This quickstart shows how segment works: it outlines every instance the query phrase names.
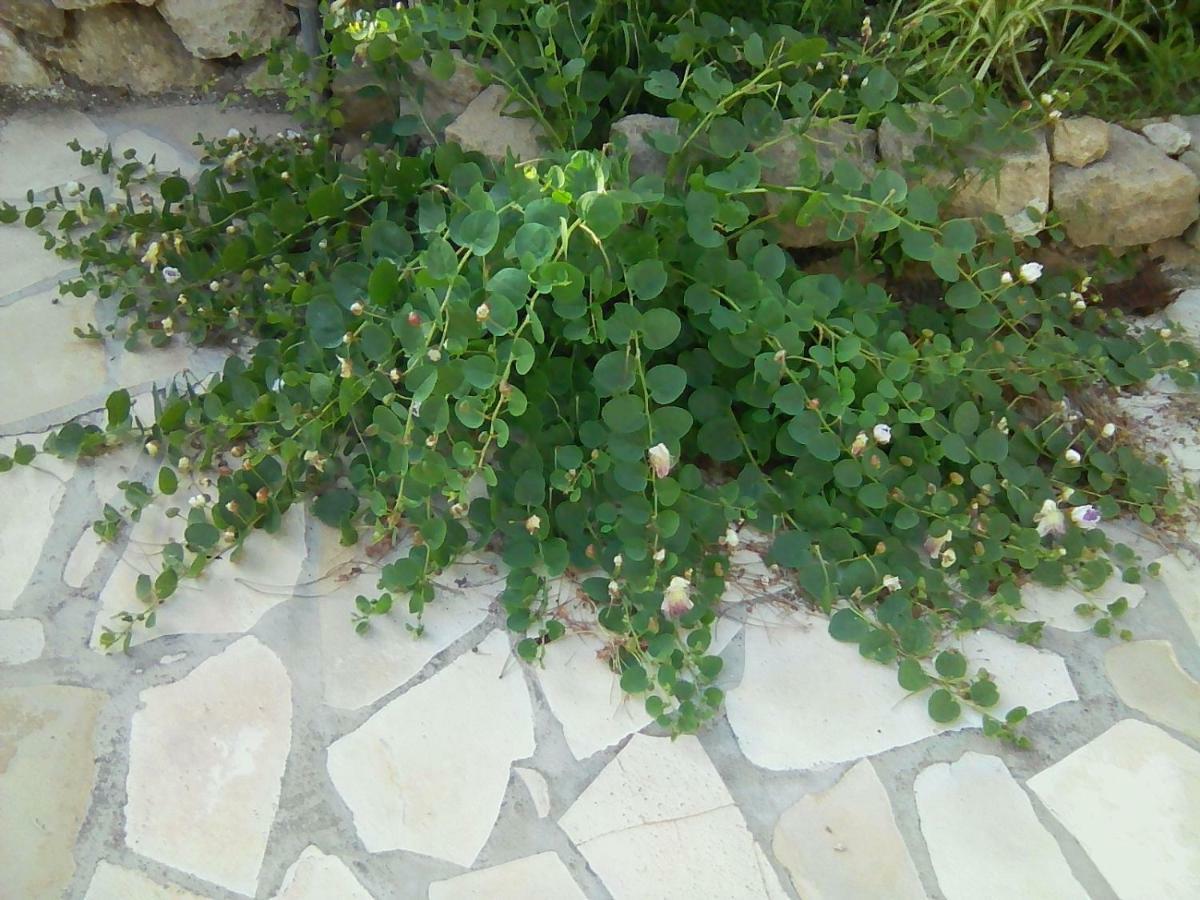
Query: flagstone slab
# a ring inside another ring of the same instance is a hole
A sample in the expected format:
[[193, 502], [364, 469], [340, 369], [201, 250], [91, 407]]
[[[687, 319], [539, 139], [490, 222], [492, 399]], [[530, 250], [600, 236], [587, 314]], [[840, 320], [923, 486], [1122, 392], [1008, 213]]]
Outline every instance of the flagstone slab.
[[73, 331], [77, 328], [86, 331], [89, 324], [94, 322], [94, 300], [73, 297], [59, 298], [56, 291], [47, 291], [23, 299], [0, 309], [0, 359], [4, 360], [5, 371], [20, 374], [20, 390], [0, 391], [0, 425], [47, 413], [101, 394], [107, 381], [103, 349], [99, 341], [80, 339]]
[[[164, 636], [186, 634], [244, 633], [253, 627], [265, 613], [292, 596], [306, 555], [303, 508], [295, 505], [283, 515], [279, 532], [272, 534], [257, 530], [249, 536], [237, 561], [224, 557], [211, 563], [198, 578], [182, 578], [175, 592], [158, 610], [154, 628], [135, 627], [131, 644], [135, 646]], [[168, 542], [182, 540], [183, 520], [167, 518], [163, 513], [168, 506], [186, 507], [189, 495], [184, 487], [174, 496], [156, 498], [133, 527], [129, 544], [100, 593], [100, 610], [93, 625], [92, 646], [98, 648], [103, 627], [111, 625], [116, 614], [141, 608], [135, 591], [139, 573], [156, 577], [161, 570], [161, 551]]]
[[40, 658], [45, 645], [44, 627], [39, 620], [26, 618], [0, 620], [0, 665], [17, 665]]
[[430, 884], [428, 896], [429, 900], [529, 900], [536, 897], [553, 898], [557, 900], [585, 900], [586, 896], [555, 852], [545, 852]]
[[90, 804], [95, 778], [94, 736], [97, 719], [108, 698], [100, 691], [65, 685], [44, 685], [0, 690], [0, 895], [15, 898], [59, 898], [71, 881], [76, 869], [72, 850]]
[[370, 853], [402, 849], [437, 857], [466, 867], [472, 864], [490, 835], [507, 788], [512, 762], [531, 755], [535, 748], [531, 703], [521, 669], [510, 655], [508, 634], [496, 629], [477, 646], [428, 679], [388, 703], [357, 729], [334, 742], [328, 750], [328, 771], [335, 788], [350, 809], [359, 838]]
[[21, 224], [0, 226], [0, 270], [3, 274], [3, 279], [0, 283], [0, 298], [23, 290], [44, 281], [61, 276], [71, 276], [78, 272], [77, 265], [60, 257], [53, 251], [45, 249], [45, 239], [34, 230], [26, 228]]
[[80, 536], [69, 556], [63, 571], [63, 582], [70, 587], [78, 589], [82, 587], [83, 583], [95, 568], [103, 551], [105, 544], [89, 525]]
[[1010, 900], [1016, 898], [1055, 900], [1088, 900], [1088, 894], [1076, 880], [1056, 841], [1038, 819], [1031, 802], [998, 757], [967, 751], [957, 762], [930, 765], [919, 773], [913, 785], [922, 829], [941, 891], [948, 900]]
[[772, 898], [785, 896], [779, 881], [747, 827], [743, 817], [709, 757], [694, 735], [672, 739], [634, 735], [558, 821], [616, 900], [711, 897]]
[[1172, 728], [1200, 742], [1200, 683], [1181, 668], [1171, 643], [1163, 640], [1146, 640], [1115, 645], [1106, 652], [1105, 663], [1108, 676], [1122, 701], [1157, 722]]
[[318, 581], [309, 591], [319, 597], [319, 608], [324, 699], [329, 705], [343, 709], [358, 709], [377, 701], [413, 677], [438, 654], [484, 621], [496, 596], [503, 588], [503, 577], [492, 573], [479, 557], [469, 556], [447, 568], [437, 579], [439, 587], [436, 599], [423, 610], [423, 632], [418, 636], [409, 627], [415, 620], [400, 601], [389, 615], [373, 617], [366, 635], [355, 633], [352, 618], [355, 596], [377, 597], [380, 564], [366, 559], [362, 546], [330, 548], [338, 533], [321, 525], [318, 536]]
[[34, 573], [45, 543], [49, 537], [65, 491], [65, 482], [61, 476], [44, 468], [42, 459], [35, 458], [31, 465], [15, 466], [8, 472], [0, 473], [0, 611], [12, 610]]
[[162, 885], [141, 872], [101, 860], [98, 864], [83, 900], [208, 900], [202, 896], [173, 885]]
[[108, 177], [101, 175], [98, 167], [84, 167], [79, 163], [80, 155], [66, 145], [77, 139], [83, 149], [91, 149], [104, 146], [109, 142], [106, 136], [86, 115], [70, 110], [55, 110], [42, 112], [26, 112], [12, 117], [0, 127], [0, 159], [5, 160], [0, 172], [0, 198], [26, 205], [24, 199], [27, 189], [38, 191], [77, 180], [89, 187], [100, 185]]
[[[533, 670], [550, 709], [562, 726], [567, 745], [576, 760], [585, 759], [649, 725], [653, 720], [645, 711], [642, 701], [627, 695], [619, 686], [619, 677], [605, 661], [608, 655], [605, 630], [597, 623], [594, 609], [564, 594], [565, 613], [570, 624], [566, 636], [545, 646], [542, 660]], [[741, 628], [741, 624], [729, 618], [720, 618], [714, 627], [709, 654], [720, 654]]]
[[924, 900], [927, 896], [894, 817], [893, 809], [885, 788], [870, 761], [862, 759], [828, 790], [804, 797], [781, 815], [775, 829], [772, 849], [776, 858], [787, 870], [798, 895], [806, 900]]
[[303, 850], [297, 860], [286, 872], [279, 892], [274, 896], [273, 900], [373, 900], [372, 896], [361, 884], [347, 865], [338, 857], [326, 854], [311, 844]]
[[1159, 576], [1196, 640], [1200, 643], [1200, 560], [1185, 550], [1164, 556], [1157, 560], [1160, 568]]
[[127, 845], [139, 854], [246, 896], [254, 896], [271, 828], [279, 802], [282, 779], [292, 740], [292, 683], [279, 657], [255, 637], [245, 637], [203, 662], [178, 681], [142, 690], [131, 724], [125, 827]]
[[550, 801], [549, 786], [545, 777], [535, 769], [519, 767], [514, 767], [514, 771], [519, 777], [526, 788], [533, 803], [538, 816], [544, 818], [550, 813]]
[[[944, 726], [929, 718], [924, 695], [911, 696], [899, 686], [894, 666], [885, 666], [862, 658], [856, 645], [834, 641], [828, 634], [826, 619], [806, 610], [786, 611], [760, 607], [745, 628], [745, 663], [741, 684], [727, 692], [727, 717], [743, 752], [754, 765], [773, 770], [806, 769], [859, 759], [947, 731], [981, 726], [982, 718], [969, 709], [955, 722]], [[1020, 703], [1033, 713], [1078, 698], [1064, 662], [1058, 655], [1023, 645], [990, 631], [975, 631], [955, 644], [967, 657], [970, 670], [984, 666], [997, 680], [1001, 709]]]
[[1142, 585], [1125, 583], [1118, 577], [1113, 577], [1095, 591], [1084, 592], [1070, 585], [1052, 586], [1033, 583], [1024, 586], [1021, 591], [1022, 607], [1013, 612], [1014, 619], [1023, 622], [1042, 621], [1053, 628], [1073, 632], [1088, 631], [1099, 616], [1084, 616], [1075, 612], [1075, 606], [1082, 604], [1091, 604], [1103, 610], [1111, 603], [1123, 597], [1127, 600], [1130, 609], [1137, 607], [1146, 596], [1146, 590]]
[[1121, 900], [1156, 900], [1194, 897], [1200, 878], [1200, 764], [1200, 754], [1153, 725], [1126, 718], [1057, 763], [1027, 780], [1027, 785], [1081, 845]]

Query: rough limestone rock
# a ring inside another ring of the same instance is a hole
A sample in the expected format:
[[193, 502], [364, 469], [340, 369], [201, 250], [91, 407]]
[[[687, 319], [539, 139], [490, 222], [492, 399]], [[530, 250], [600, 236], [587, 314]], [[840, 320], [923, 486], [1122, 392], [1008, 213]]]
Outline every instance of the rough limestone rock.
[[1186, 166], [1197, 175], [1200, 176], [1200, 150], [1187, 150], [1179, 156], [1178, 161]]
[[544, 149], [541, 141], [545, 132], [534, 118], [519, 118], [502, 114], [507, 104], [508, 92], [502, 85], [492, 85], [484, 90], [471, 102], [460, 116], [445, 129], [446, 140], [460, 143], [464, 149], [479, 152], [498, 162], [503, 161], [509, 152], [519, 160], [529, 160], [542, 156]]
[[1145, 244], [1182, 234], [1200, 215], [1200, 178], [1185, 165], [1172, 159], [1141, 136], [1115, 125], [1109, 125], [1109, 152], [1103, 160], [1079, 169], [1057, 164], [1052, 173], [1052, 189], [1055, 209], [1071, 242], [1079, 247], [1096, 246], [1122, 247]]
[[1153, 144], [1169, 156], [1177, 157], [1192, 144], [1192, 138], [1189, 131], [1172, 122], [1162, 122], [1145, 125], [1141, 130], [1142, 134]]
[[1051, 154], [1054, 162], [1066, 164], [1077, 168], [1085, 166], [1100, 159], [1107, 153], [1109, 140], [1107, 123], [1095, 117], [1085, 116], [1081, 117], [1061, 119], [1054, 124], [1051, 139]]
[[[763, 167], [761, 183], [786, 186], [795, 185], [802, 158], [813, 153], [823, 177], [830, 176], [838, 159], [846, 158], [860, 171], [866, 180], [873, 178], [876, 170], [877, 136], [873, 129], [857, 130], [849, 124], [840, 122], [813, 123], [802, 133], [797, 130], [803, 119], [792, 119], [784, 121], [784, 131], [792, 134], [758, 152]], [[827, 224], [823, 219], [800, 225], [781, 219], [776, 221], [780, 244], [788, 247], [803, 248], [829, 244]], [[778, 213], [792, 199], [785, 194], [773, 192], [767, 194], [768, 211]]]
[[[423, 121], [414, 132], [420, 137], [442, 139], [445, 125], [459, 117], [484, 88], [476, 74], [477, 67], [465, 59], [459, 51], [451, 50], [456, 69], [449, 79], [444, 80], [436, 78], [422, 59], [410, 64], [410, 73], [403, 84], [382, 85], [369, 67], [357, 67], [337, 70], [332, 85], [333, 94], [341, 100], [341, 112], [345, 119], [342, 130], [353, 135], [367, 131], [381, 122], [392, 122], [399, 116], [414, 116]], [[359, 92], [370, 85], [379, 85], [375, 91]]]
[[[999, 155], [985, 148], [966, 147], [963, 151], [965, 168], [957, 179], [954, 172], [942, 170], [927, 171], [922, 180], [931, 186], [943, 187], [957, 184], [945, 210], [948, 217], [979, 217], [989, 213], [1001, 216], [1010, 232], [1020, 236], [1040, 231], [1042, 215], [1050, 208], [1050, 157], [1045, 136], [1041, 131], [1029, 136], [1032, 140], [1031, 146], [1009, 148]], [[929, 126], [930, 108], [922, 103], [908, 108], [909, 115], [919, 124], [915, 132], [903, 132], [888, 120], [881, 123], [878, 134], [880, 159], [885, 164], [899, 169], [916, 158], [918, 148], [931, 144], [934, 140]], [[1033, 209], [1037, 215], [1031, 216], [1028, 209]]]
[[631, 182], [647, 175], [665, 176], [668, 157], [650, 144], [648, 138], [652, 134], [677, 134], [679, 125], [677, 119], [646, 114], [632, 114], [612, 122], [610, 137], [612, 143], [630, 152], [629, 175]]
[[296, 15], [287, 9], [281, 0], [161, 0], [158, 6], [161, 15], [191, 53], [201, 58], [212, 59], [227, 57], [238, 53], [239, 47], [231, 38], [231, 34], [245, 36], [253, 46], [266, 49], [274, 39], [287, 36], [297, 23]]
[[45, 50], [48, 60], [70, 74], [89, 84], [128, 88], [138, 93], [150, 93], [167, 90], [196, 87], [222, 72], [216, 65], [193, 58], [180, 43], [170, 29], [154, 11], [135, 5], [112, 5], [75, 13], [74, 35], [59, 46]]
[[0, 4], [0, 21], [23, 30], [49, 37], [57, 37], [63, 34], [65, 27], [65, 14], [52, 4], [50, 0], [3, 0]]
[[[52, 0], [53, 4], [58, 8], [64, 10], [85, 10], [117, 3], [126, 2], [133, 2], [133, 0]], [[136, 2], [144, 6], [153, 6], [156, 0], [136, 0]]]
[[44, 66], [18, 43], [14, 34], [0, 24], [0, 85], [30, 88], [46, 88], [51, 86], [52, 82], [51, 76]]

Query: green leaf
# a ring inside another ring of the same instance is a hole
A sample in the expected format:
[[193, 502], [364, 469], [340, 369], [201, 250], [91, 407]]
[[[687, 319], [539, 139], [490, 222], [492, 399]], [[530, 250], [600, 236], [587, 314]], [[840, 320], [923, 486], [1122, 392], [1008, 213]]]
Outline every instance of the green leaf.
[[492, 210], [479, 210], [468, 214], [464, 217], [451, 223], [449, 231], [451, 239], [460, 245], [469, 248], [475, 256], [484, 256], [494, 248], [499, 236], [500, 223], [498, 214]]
[[337, 488], [326, 492], [317, 497], [313, 504], [313, 512], [320, 521], [332, 527], [340, 527], [343, 523], [348, 521], [357, 509], [358, 499], [355, 493], [347, 489]]
[[1008, 439], [1003, 433], [991, 427], [980, 434], [975, 445], [975, 452], [983, 462], [999, 463], [1007, 459], [1009, 451]]
[[207, 522], [194, 522], [185, 529], [184, 536], [186, 543], [199, 550], [208, 550], [216, 546], [220, 538], [220, 532], [215, 526]]
[[653, 96], [666, 100], [674, 100], [680, 97], [680, 84], [679, 77], [673, 72], [669, 70], [658, 70], [650, 73], [645, 82], [645, 90]]
[[980, 422], [979, 410], [973, 402], [969, 400], [959, 405], [955, 410], [952, 417], [952, 423], [954, 430], [965, 437], [974, 436], [978, 429]]
[[635, 361], [631, 354], [621, 350], [609, 352], [600, 358], [593, 368], [593, 382], [600, 396], [611, 396], [628, 391], [633, 386], [636, 376], [636, 368]]
[[172, 468], [163, 466], [159, 471], [157, 480], [159, 492], [165, 495], [173, 495], [176, 491], [178, 487], [178, 480], [176, 474]]
[[190, 191], [190, 186], [185, 178], [178, 176], [171, 176], [163, 180], [160, 188], [160, 192], [164, 200], [170, 203], [176, 203], [181, 201], [187, 196]]
[[129, 418], [131, 407], [131, 398], [129, 392], [123, 388], [110, 394], [106, 401], [106, 407], [109, 429], [117, 428]]
[[855, 610], [848, 608], [843, 608], [834, 612], [830, 619], [828, 628], [830, 636], [839, 641], [856, 643], [873, 630], [870, 624]]
[[345, 315], [341, 307], [330, 296], [320, 295], [310, 300], [306, 313], [306, 319], [311, 335], [318, 346], [329, 349], [342, 345], [346, 329]]
[[670, 364], [655, 366], [646, 373], [646, 381], [647, 387], [653, 399], [659, 404], [669, 404], [679, 397], [687, 386], [687, 375], [684, 369], [676, 365]]
[[901, 660], [898, 669], [898, 681], [901, 687], [908, 691], [913, 692], [922, 690], [929, 685], [930, 680], [919, 661], [910, 657]]
[[667, 272], [662, 263], [656, 259], [647, 259], [639, 262], [629, 268], [626, 274], [626, 282], [632, 294], [639, 299], [645, 301], [651, 300], [661, 294], [667, 283]]
[[591, 193], [582, 198], [580, 206], [584, 223], [599, 239], [604, 239], [612, 235], [622, 225], [624, 213], [622, 203], [615, 195], [607, 193]]
[[945, 689], [938, 689], [931, 694], [928, 703], [928, 711], [931, 718], [938, 723], [945, 724], [952, 722], [958, 718], [961, 712], [961, 707], [958, 701]]
[[602, 412], [602, 417], [605, 423], [615, 432], [619, 434], [628, 434], [638, 431], [646, 426], [644, 403], [641, 399], [629, 394], [625, 394], [613, 398], [604, 405]]
[[981, 679], [972, 685], [969, 692], [972, 700], [978, 705], [986, 708], [996, 705], [999, 700], [999, 693], [995, 683], [989, 679]]
[[647, 311], [642, 315], [640, 327], [643, 337], [643, 343], [646, 348], [653, 351], [662, 349], [673, 343], [680, 333], [682, 324], [678, 314], [666, 308], [656, 308]]
[[952, 649], [939, 653], [935, 660], [935, 669], [942, 677], [950, 679], [960, 679], [965, 675], [967, 668], [967, 659], [959, 652]]
[[620, 680], [620, 687], [627, 693], [634, 694], [646, 691], [649, 687], [649, 681], [644, 668], [637, 664], [632, 664], [623, 670]]

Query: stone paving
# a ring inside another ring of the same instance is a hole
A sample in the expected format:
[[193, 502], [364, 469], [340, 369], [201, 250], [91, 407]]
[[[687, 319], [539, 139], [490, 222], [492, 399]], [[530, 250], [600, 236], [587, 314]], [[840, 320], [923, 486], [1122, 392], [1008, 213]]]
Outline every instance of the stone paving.
[[[467, 559], [453, 570], [419, 640], [397, 618], [356, 637], [349, 619], [354, 595], [371, 587], [379, 564], [296, 509], [276, 536], [254, 540], [245, 561], [215, 564], [200, 583], [184, 586], [127, 654], [102, 655], [95, 638], [110, 615], [133, 603], [132, 583], [170, 532], [157, 504], [114, 545], [100, 545], [89, 528], [122, 479], [150, 475], [149, 459], [126, 450], [92, 463], [63, 463], [46, 456], [0, 477], [0, 896], [17, 900], [64, 897], [91, 900], [502, 898], [947, 898], [1200, 898], [1200, 563], [1195, 542], [1166, 534], [1130, 536], [1148, 559], [1162, 558], [1162, 578], [1118, 589], [1131, 600], [1132, 643], [1096, 639], [1073, 610], [1081, 595], [1040, 590], [1029, 597], [1029, 616], [1049, 623], [1038, 649], [989, 632], [962, 639], [962, 652], [997, 675], [1004, 707], [1026, 704], [1033, 750], [1019, 751], [982, 737], [977, 718], [939, 727], [897, 686], [894, 673], [827, 637], [823, 620], [795, 606], [752, 551], [745, 554], [715, 643], [726, 659], [727, 712], [700, 736], [669, 740], [621, 690], [596, 653], [602, 643], [579, 605], [580, 632], [550, 646], [543, 667], [520, 664], [494, 604], [503, 575], [489, 558]], [[140, 396], [180, 371], [211, 372], [220, 358], [182, 346], [139, 354], [75, 337], [73, 329], [113, 315], [90, 301], [56, 297], [55, 284], [70, 270], [22, 228], [0, 229], [0, 453], [75, 416], [93, 415], [118, 385]], [[63, 146], [68, 139], [135, 147], [158, 154], [158, 169], [194, 169], [193, 134], [286, 127], [282, 116], [183, 106], [22, 114], [0, 124], [0, 199], [71, 180], [97, 183]], [[1180, 477], [1195, 482], [1200, 465], [1192, 397], [1157, 383], [1122, 405]], [[1182, 325], [1200, 326], [1200, 291], [1185, 293], [1169, 314]]]

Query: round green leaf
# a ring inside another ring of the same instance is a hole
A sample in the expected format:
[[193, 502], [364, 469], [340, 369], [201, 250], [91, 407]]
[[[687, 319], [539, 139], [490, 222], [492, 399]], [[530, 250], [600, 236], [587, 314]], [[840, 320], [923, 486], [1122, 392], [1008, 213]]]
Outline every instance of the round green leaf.
[[957, 719], [961, 712], [961, 707], [958, 701], [945, 689], [938, 689], [931, 694], [928, 703], [928, 711], [930, 716], [934, 721], [944, 724], [952, 722]]
[[643, 337], [643, 343], [646, 348], [653, 351], [665, 348], [677, 338], [681, 330], [681, 320], [675, 312], [664, 308], [654, 308], [643, 313], [640, 327]]
[[643, 301], [651, 300], [661, 294], [667, 282], [667, 272], [662, 263], [656, 259], [646, 259], [630, 267], [626, 275], [626, 281], [630, 290], [634, 296]]

